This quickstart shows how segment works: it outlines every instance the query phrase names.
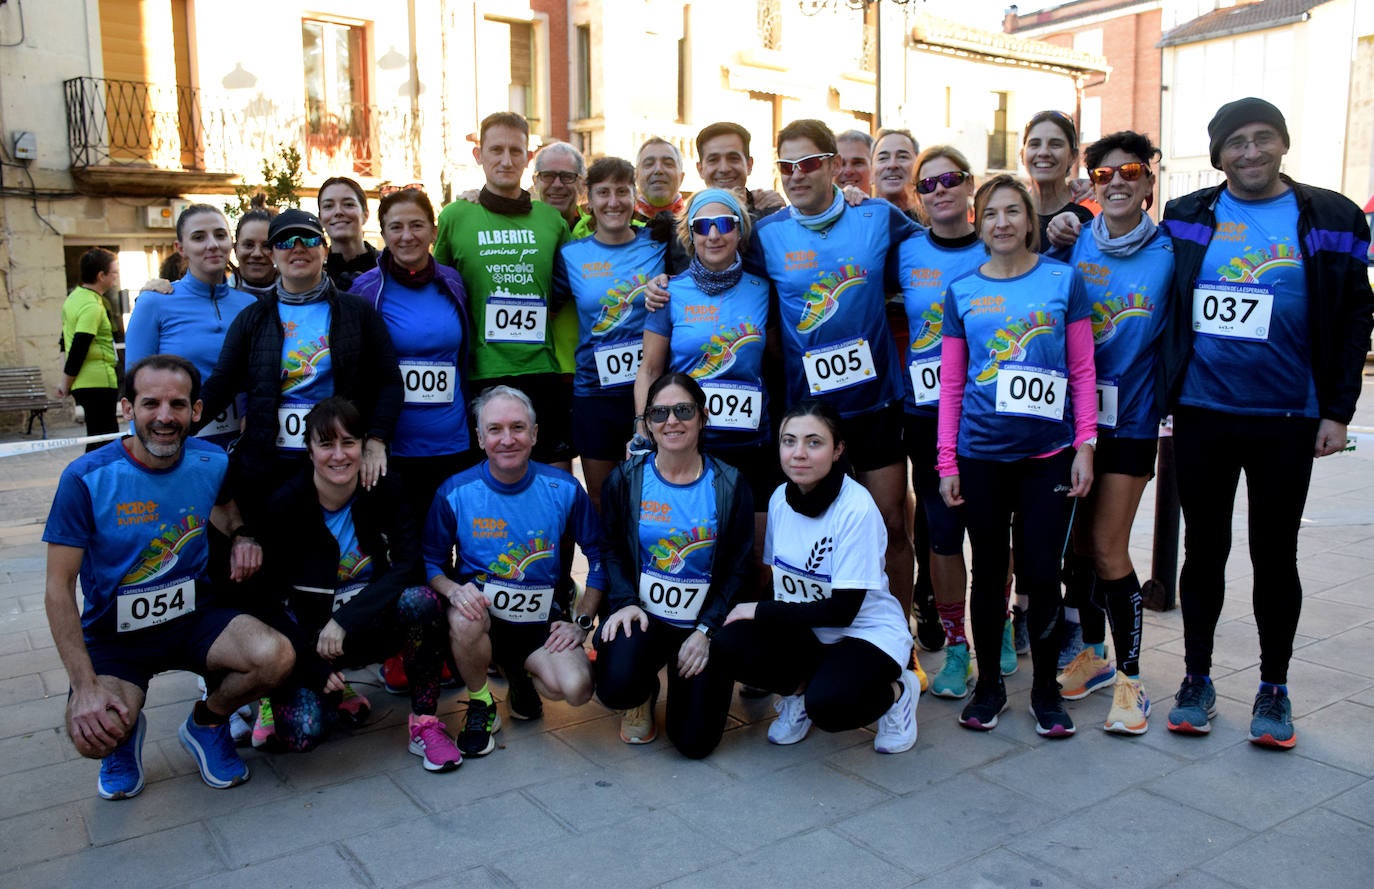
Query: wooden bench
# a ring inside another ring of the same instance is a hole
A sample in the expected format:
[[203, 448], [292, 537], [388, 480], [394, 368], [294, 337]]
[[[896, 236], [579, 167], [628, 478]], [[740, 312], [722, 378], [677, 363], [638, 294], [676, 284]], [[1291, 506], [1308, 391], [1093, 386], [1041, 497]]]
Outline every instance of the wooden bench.
[[25, 434], [30, 434], [35, 420], [39, 421], [42, 437], [46, 439], [47, 433], [44, 415], [47, 410], [61, 408], [65, 402], [49, 396], [44, 388], [40, 369], [36, 367], [0, 368], [0, 410], [28, 410], [28, 417]]

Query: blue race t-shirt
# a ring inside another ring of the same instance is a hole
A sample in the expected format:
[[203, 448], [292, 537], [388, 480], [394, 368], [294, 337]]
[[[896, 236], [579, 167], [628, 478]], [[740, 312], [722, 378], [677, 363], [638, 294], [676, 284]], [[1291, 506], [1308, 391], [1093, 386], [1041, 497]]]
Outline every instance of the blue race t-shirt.
[[473, 582], [485, 591], [493, 617], [514, 622], [536, 622], [549, 620], [552, 592], [560, 570], [559, 547], [565, 529], [571, 529], [588, 562], [587, 586], [605, 590], [606, 577], [601, 561], [602, 548], [599, 523], [589, 497], [570, 473], [532, 461], [524, 478], [507, 486], [492, 476], [486, 461], [448, 479], [437, 491], [426, 522], [423, 547], [427, 579], [447, 572], [451, 551], [456, 551], [455, 578], [460, 582]]
[[944, 318], [944, 335], [965, 339], [969, 358], [956, 451], [962, 456], [1006, 462], [1048, 453], [1069, 446], [1073, 440], [1073, 407], [1069, 402], [1066, 325], [1089, 317], [1090, 309], [1082, 282], [1070, 266], [1042, 256], [1028, 273], [1009, 279], [994, 279], [975, 271], [952, 282], [947, 291]]
[[909, 342], [905, 358], [904, 386], [905, 394], [903, 405], [906, 414], [935, 416], [938, 409], [941, 347], [943, 339], [944, 291], [950, 282], [975, 269], [987, 258], [986, 250], [978, 239], [961, 247], [941, 246], [927, 231], [905, 239], [898, 247], [904, 309], [908, 318]]
[[754, 444], [771, 439], [767, 397], [762, 374], [769, 309], [770, 287], [765, 279], [745, 273], [733, 288], [713, 297], [701, 291], [688, 272], [673, 278], [668, 286], [671, 296], [668, 307], [650, 315], [643, 329], [670, 339], [669, 370], [688, 374], [702, 386], [707, 397], [708, 417], [705, 442], [707, 447]]
[[570, 298], [575, 302], [578, 321], [578, 338], [575, 356], [574, 393], [580, 397], [630, 393], [642, 357], [641, 336], [647, 312], [643, 304], [648, 281], [664, 271], [665, 245], [650, 238], [646, 228], [633, 228], [634, 238], [625, 244], [609, 245], [590, 237], [564, 244], [554, 265], [554, 293], [560, 298]]
[[396, 351], [405, 394], [391, 447], [393, 455], [405, 457], [424, 457], [461, 453], [469, 447], [466, 400], [457, 360], [462, 351], [465, 326], [460, 307], [433, 283], [414, 289], [392, 284], [378, 304]]
[[332, 511], [321, 507], [325, 525], [338, 544], [339, 560], [336, 576], [337, 585], [333, 595], [332, 611], [336, 611], [348, 602], [362, 590], [372, 578], [372, 565], [370, 557], [361, 549], [352, 515], [353, 499], [338, 510]]
[[1108, 256], [1101, 251], [1090, 229], [1084, 228], [1072, 251], [1070, 262], [1078, 272], [1090, 301], [1097, 383], [1099, 436], [1148, 439], [1157, 437], [1159, 418], [1154, 399], [1154, 378], [1170, 295], [1174, 265], [1172, 240], [1159, 230], [1150, 242], [1129, 256]]
[[305, 451], [304, 430], [304, 416], [314, 404], [333, 395], [332, 364], [329, 339], [331, 308], [326, 300], [301, 305], [279, 302], [278, 313], [283, 329], [281, 368], [281, 395], [278, 412], [278, 448], [289, 455]]
[[1179, 310], [1190, 311], [1195, 340], [1179, 398], [1181, 404], [1240, 414], [1319, 417], [1307, 324], [1307, 291], [1298, 232], [1298, 210], [1295, 194], [1290, 190], [1274, 198], [1243, 202], [1224, 189], [1216, 205], [1216, 226], [1192, 292], [1181, 297], [1191, 302]]
[[197, 601], [197, 580], [207, 579], [208, 547], [206, 528], [227, 472], [228, 455], [215, 445], [188, 438], [181, 459], [171, 469], [151, 469], [135, 460], [122, 441], [114, 441], [73, 461], [62, 474], [43, 536], [44, 542], [85, 549], [79, 575], [85, 604], [81, 620], [86, 641], [151, 627], [189, 614], [208, 603]]
[[921, 229], [887, 201], [868, 199], [856, 206], [845, 207], [838, 219], [822, 231], [812, 231], [793, 219], [788, 208], [778, 211], [757, 223], [745, 263], [746, 271], [761, 271], [776, 288], [789, 405], [809, 396], [824, 398], [846, 417], [867, 413], [902, 399], [901, 362], [887, 324], [885, 310], [886, 292], [898, 290], [896, 246]]
[[648, 613], [676, 626], [694, 626], [709, 591], [711, 567], [719, 525], [714, 487], [714, 472], [707, 462], [701, 477], [688, 484], [674, 484], [661, 477], [652, 458], [645, 462], [639, 515], [639, 605]]

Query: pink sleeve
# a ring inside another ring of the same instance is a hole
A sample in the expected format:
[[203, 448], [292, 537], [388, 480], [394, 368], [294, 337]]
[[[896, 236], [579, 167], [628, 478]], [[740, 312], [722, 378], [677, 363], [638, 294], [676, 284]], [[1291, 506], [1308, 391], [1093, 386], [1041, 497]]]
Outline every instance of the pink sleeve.
[[968, 360], [967, 342], [963, 339], [946, 335], [942, 338], [941, 361], [941, 387], [938, 411], [937, 442], [937, 472], [942, 477], [959, 474], [956, 453], [957, 440], [962, 411], [962, 400], [966, 379]]
[[[1069, 386], [1075, 421], [1074, 447], [1081, 446], [1083, 442], [1097, 435], [1097, 401], [1093, 336], [1090, 318], [1084, 318], [1067, 325], [1066, 346], [1069, 371]], [[1079, 405], [1088, 405], [1088, 410], [1080, 410]]]

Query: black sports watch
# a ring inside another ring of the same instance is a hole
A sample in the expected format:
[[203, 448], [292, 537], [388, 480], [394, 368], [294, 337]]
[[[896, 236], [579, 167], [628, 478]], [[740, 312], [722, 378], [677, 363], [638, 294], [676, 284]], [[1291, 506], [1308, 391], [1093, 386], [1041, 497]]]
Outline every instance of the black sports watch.
[[594, 618], [589, 615], [581, 614], [571, 616], [571, 622], [584, 631], [589, 633], [593, 627]]

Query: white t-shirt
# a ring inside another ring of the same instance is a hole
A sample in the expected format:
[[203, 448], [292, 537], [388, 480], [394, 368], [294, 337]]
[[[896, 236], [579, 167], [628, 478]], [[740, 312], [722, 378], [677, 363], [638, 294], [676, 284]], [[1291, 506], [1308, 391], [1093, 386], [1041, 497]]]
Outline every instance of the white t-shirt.
[[862, 589], [867, 592], [857, 615], [848, 627], [813, 627], [813, 631], [823, 644], [832, 644], [846, 637], [864, 639], [882, 650], [903, 667], [907, 664], [913, 640], [897, 599], [890, 593], [884, 558], [887, 536], [880, 513], [866, 489], [851, 478], [845, 477], [838, 495], [825, 512], [813, 519], [796, 512], [787, 504], [783, 485], [770, 498], [763, 561], [773, 568], [775, 599], [799, 601], [829, 596], [832, 589]]

